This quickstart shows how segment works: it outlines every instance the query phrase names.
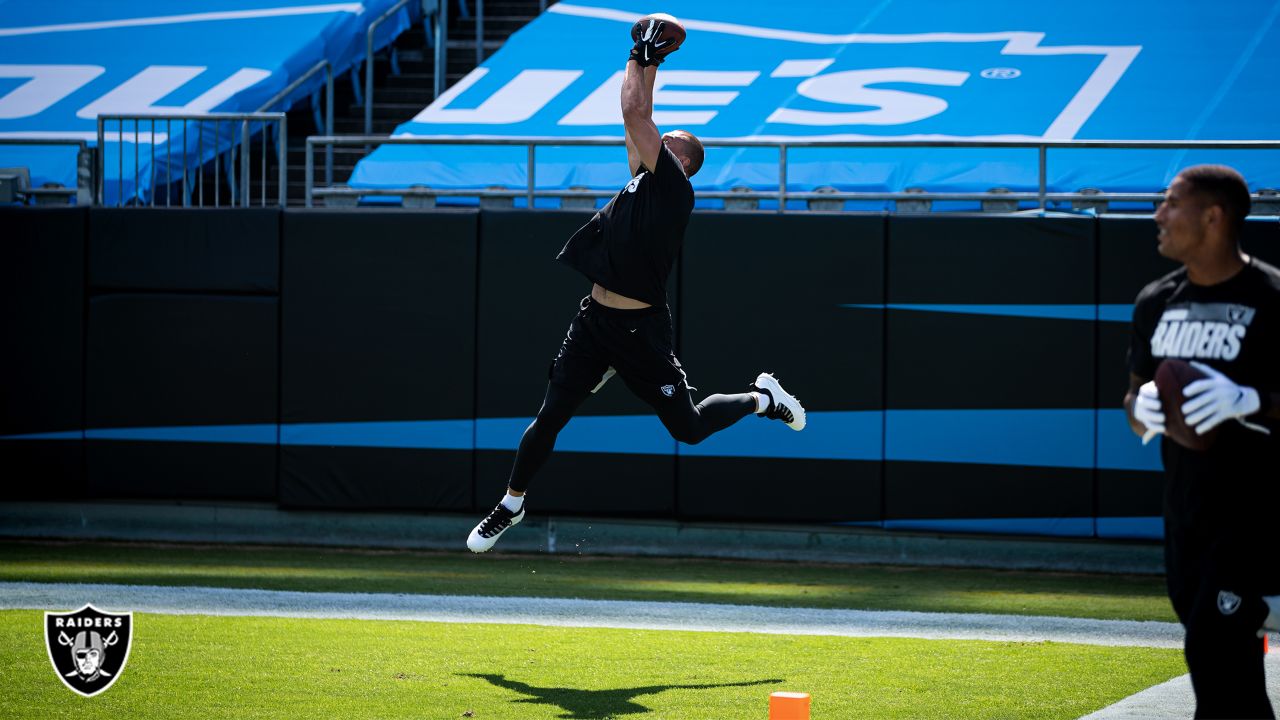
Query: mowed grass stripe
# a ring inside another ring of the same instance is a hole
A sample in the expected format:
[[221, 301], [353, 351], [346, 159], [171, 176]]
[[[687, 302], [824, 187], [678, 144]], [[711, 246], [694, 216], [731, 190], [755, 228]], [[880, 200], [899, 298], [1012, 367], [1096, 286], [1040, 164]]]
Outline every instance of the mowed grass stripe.
[[0, 541], [0, 580], [16, 581], [177, 585], [311, 591], [484, 595], [701, 602], [796, 607], [1040, 615], [1105, 619], [1176, 621], [1167, 601], [1162, 577], [906, 567], [828, 565], [799, 563], [550, 555], [519, 555], [341, 550], [317, 548], [116, 544], [96, 542], [48, 542]]
[[70, 693], [54, 675], [43, 646], [41, 612], [0, 610], [0, 717], [15, 718], [293, 718], [312, 720], [316, 717], [577, 719], [641, 716], [653, 720], [699, 718], [758, 720], [767, 715], [767, 694], [784, 689], [813, 693], [813, 720], [868, 718], [1075, 718], [1184, 672], [1180, 651], [1059, 644], [817, 637], [373, 621], [136, 614], [133, 650], [121, 679], [103, 695], [88, 700]]

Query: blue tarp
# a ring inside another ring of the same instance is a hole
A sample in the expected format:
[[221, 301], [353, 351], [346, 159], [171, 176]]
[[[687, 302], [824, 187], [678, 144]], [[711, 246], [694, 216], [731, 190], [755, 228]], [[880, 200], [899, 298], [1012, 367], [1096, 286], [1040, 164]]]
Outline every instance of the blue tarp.
[[[705, 139], [984, 139], [1223, 140], [1280, 138], [1280, 96], [1273, 92], [1275, 67], [1280, 67], [1280, 1], [1204, 3], [1199, 0], [1045, 3], [1010, 0], [958, 3], [942, 0], [852, 0], [840, 3], [697, 0], [660, 8], [647, 0], [571, 0], [554, 5], [410, 122], [400, 125], [396, 134], [446, 137], [531, 136], [621, 139], [619, 88], [633, 20], [658, 8], [679, 16], [689, 30], [686, 44], [659, 69], [654, 118], [661, 130], [684, 128]], [[895, 191], [918, 186], [932, 191], [979, 192], [998, 187], [1031, 192], [1038, 184], [1036, 150], [876, 149], [790, 149], [787, 190], [803, 192], [825, 184], [852, 191]], [[1280, 187], [1280, 151], [1163, 151], [1049, 150], [1047, 179], [1051, 190], [1160, 191], [1183, 166], [1211, 160], [1241, 168], [1254, 188]], [[384, 146], [360, 163], [350, 184], [358, 187], [525, 188], [527, 181], [524, 148]], [[616, 189], [627, 176], [623, 148], [562, 147], [539, 150], [535, 181], [538, 188]], [[770, 191], [778, 187], [777, 151], [770, 149], [712, 149], [694, 184], [698, 190], [726, 190], [738, 185]]]
[[[97, 0], [60, 0], [56, 2], [0, 1], [0, 136], [87, 140], [95, 146], [97, 114], [253, 112], [322, 59], [328, 59], [338, 74], [363, 58], [368, 24], [395, 4], [396, 0], [318, 3], [314, 0], [134, 0], [108, 3]], [[74, 152], [64, 148], [34, 149], [0, 145], [0, 167], [28, 165], [35, 187], [49, 181], [76, 187]], [[126, 122], [123, 145], [108, 136], [106, 151], [107, 201], [134, 196], [134, 126]], [[163, 182], [166, 170], [174, 179], [182, 175], [184, 137], [179, 123], [156, 126], [157, 182]], [[403, 9], [379, 27], [374, 47], [384, 46], [410, 25], [409, 13]], [[271, 110], [283, 110], [324, 84], [322, 72]], [[144, 143], [139, 154], [141, 194], [146, 197], [152, 165], [149, 142]], [[194, 166], [200, 157], [194, 128], [186, 136], [186, 166]], [[205, 126], [203, 160], [213, 156], [213, 125]], [[234, 131], [224, 124], [219, 130], [224, 148]], [[150, 122], [137, 128], [143, 141], [151, 137]], [[166, 168], [162, 162], [167, 148], [176, 160]], [[126, 176], [117, 184], [122, 149]]]

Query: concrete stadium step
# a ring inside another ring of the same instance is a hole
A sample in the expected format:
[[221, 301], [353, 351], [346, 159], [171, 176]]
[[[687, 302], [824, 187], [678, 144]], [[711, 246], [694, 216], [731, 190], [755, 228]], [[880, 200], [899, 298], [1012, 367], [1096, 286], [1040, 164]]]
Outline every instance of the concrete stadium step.
[[[288, 182], [304, 182], [306, 176], [305, 165], [290, 165], [288, 167]], [[334, 176], [348, 177], [354, 169], [356, 165], [349, 163], [340, 164], [334, 163]], [[314, 166], [313, 171], [317, 180], [324, 175], [324, 166], [322, 160]], [[275, 168], [269, 168], [267, 175], [269, 182], [274, 183], [277, 179], [277, 174]], [[257, 178], [257, 172], [252, 177]]]
[[[358, 135], [365, 133], [365, 125], [363, 116], [358, 117], [351, 117], [335, 118], [335, 129], [338, 134]], [[389, 135], [404, 121], [390, 118], [379, 118], [375, 117], [372, 122], [372, 134], [381, 135]]]
[[[516, 15], [490, 16], [487, 12], [484, 21], [484, 31], [486, 39], [495, 39], [504, 40], [530, 22], [532, 18], [524, 15]], [[450, 27], [450, 39], [465, 37], [474, 38], [476, 31], [476, 22], [474, 18], [464, 20], [460, 18], [454, 27]]]
[[[386, 87], [394, 89], [430, 89], [434, 87], [434, 75], [429, 73], [403, 73], [400, 75], [390, 76], [375, 85], [375, 97], [379, 88]], [[450, 87], [467, 74], [450, 72], [446, 74], [446, 87]]]
[[[388, 119], [402, 118], [406, 119], [411, 118], [421, 111], [426, 105], [415, 102], [400, 103], [383, 101], [379, 96], [373, 107], [375, 118]], [[348, 107], [345, 116], [350, 117], [364, 117], [364, 105], [351, 103]], [[374, 93], [378, 96], [382, 93]]]
[[413, 89], [401, 88], [377, 87], [375, 91], [375, 115], [377, 111], [377, 106], [382, 103], [405, 104], [416, 104], [420, 107], [425, 107], [433, 101], [433, 91], [431, 87]]

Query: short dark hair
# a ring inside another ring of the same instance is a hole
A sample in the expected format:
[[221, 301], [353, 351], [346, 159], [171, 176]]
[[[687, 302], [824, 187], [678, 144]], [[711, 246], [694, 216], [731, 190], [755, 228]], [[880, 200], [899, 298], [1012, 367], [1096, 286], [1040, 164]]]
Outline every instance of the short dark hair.
[[682, 130], [676, 130], [671, 132], [687, 144], [688, 148], [687, 152], [690, 162], [687, 175], [690, 177], [694, 176], [700, 169], [704, 161], [705, 155], [704, 147], [698, 138], [689, 132]]
[[1207, 199], [1207, 204], [1221, 206], [1232, 233], [1238, 236], [1242, 233], [1245, 219], [1249, 214], [1251, 206], [1251, 198], [1247, 183], [1239, 172], [1229, 166], [1208, 164], [1193, 166], [1182, 170], [1179, 174], [1190, 186], [1193, 193]]

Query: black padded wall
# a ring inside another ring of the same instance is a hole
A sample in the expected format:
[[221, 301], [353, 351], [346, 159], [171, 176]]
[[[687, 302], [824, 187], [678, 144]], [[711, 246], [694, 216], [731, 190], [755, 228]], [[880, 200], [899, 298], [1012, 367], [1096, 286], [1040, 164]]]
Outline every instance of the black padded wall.
[[[546, 389], [548, 371], [582, 298], [590, 294], [591, 282], [554, 258], [572, 233], [592, 217], [590, 212], [484, 210], [480, 218], [480, 262], [478, 304], [476, 507], [487, 508], [501, 499], [520, 437], [540, 406]], [[631, 516], [671, 516], [675, 507], [675, 443], [646, 404], [637, 400], [616, 377], [586, 402], [558, 438], [556, 451], [527, 490], [540, 513], [550, 512]], [[676, 289], [680, 272], [678, 267], [670, 280], [668, 295], [678, 313]]]
[[273, 499], [276, 485], [277, 354], [277, 300], [273, 297], [112, 293], [95, 297], [90, 301], [87, 378], [88, 474], [92, 495], [108, 497]]
[[0, 355], [0, 499], [71, 499], [83, 494], [83, 323], [86, 214], [85, 209], [0, 208], [0, 334], [4, 348]]
[[375, 210], [335, 211], [288, 211], [284, 214], [282, 308], [282, 406], [280, 503], [287, 507], [416, 510], [471, 510], [475, 347], [476, 212], [420, 212]]
[[1084, 218], [899, 215], [888, 221], [885, 520], [902, 521], [956, 518], [1024, 522], [1022, 529], [1067, 534], [1092, 534], [1095, 257], [1094, 220]]
[[278, 396], [278, 342], [279, 210], [93, 209], [90, 214], [86, 421], [89, 492], [106, 497], [273, 499], [276, 495]]
[[280, 210], [267, 208], [248, 208], [231, 211], [208, 209], [109, 209], [94, 209], [91, 213], [90, 273], [95, 291], [106, 292], [117, 289], [132, 291], [144, 290], [273, 294], [278, 293]]
[[680, 324], [682, 359], [699, 398], [714, 393], [743, 393], [761, 370], [771, 372], [804, 404], [809, 415], [807, 428], [798, 434], [780, 423], [751, 416], [696, 446], [679, 446], [679, 515], [688, 518], [849, 521], [879, 520], [881, 510], [883, 331], [885, 216], [821, 214], [731, 214], [696, 213], [688, 230], [683, 260]]
[[[541, 402], [550, 363], [590, 283], [553, 257], [591, 213], [564, 211], [344, 211], [72, 209], [0, 209], [0, 326], [7, 344], [0, 361], [0, 499], [100, 497], [272, 500], [285, 507], [473, 511], [490, 507], [503, 490], [519, 438]], [[676, 445], [647, 407], [614, 380], [584, 405], [531, 490], [537, 512], [749, 521], [883, 522], [888, 527], [1136, 537], [1158, 533], [1162, 479], [1156, 446], [1140, 447], [1121, 411], [1131, 304], [1140, 287], [1177, 266], [1157, 253], [1151, 218], [695, 213], [670, 291], [679, 354], [698, 395], [743, 391], [761, 369], [777, 373], [812, 414], [804, 433], [752, 417], [697, 446]], [[1246, 225], [1244, 251], [1280, 265], [1280, 222], [1255, 218]]]

